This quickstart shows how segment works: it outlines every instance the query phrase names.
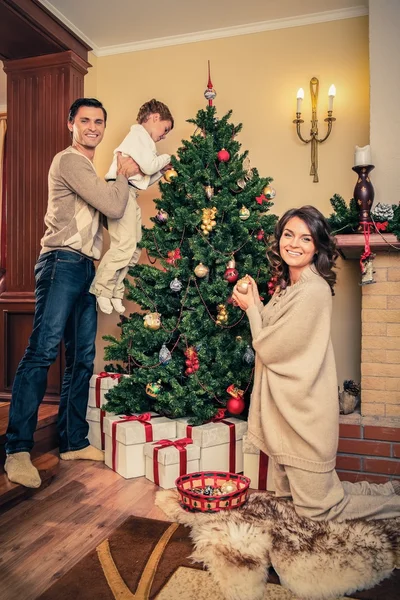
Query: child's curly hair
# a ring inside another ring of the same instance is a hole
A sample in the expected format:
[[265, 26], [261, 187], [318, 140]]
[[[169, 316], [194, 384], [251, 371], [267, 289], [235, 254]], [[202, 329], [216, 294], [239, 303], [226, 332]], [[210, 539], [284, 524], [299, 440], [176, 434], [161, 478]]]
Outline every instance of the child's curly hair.
[[297, 217], [305, 223], [309, 229], [316, 248], [316, 252], [313, 258], [313, 265], [320, 276], [324, 278], [331, 288], [332, 295], [334, 295], [334, 286], [336, 282], [336, 273], [333, 271], [338, 255], [334, 238], [331, 234], [331, 231], [328, 223], [320, 211], [314, 207], [308, 205], [300, 208], [290, 209], [280, 218], [275, 227], [274, 240], [268, 253], [268, 258], [272, 267], [273, 275], [277, 282], [277, 286], [281, 289], [286, 288], [290, 283], [290, 279], [289, 268], [282, 258], [279, 251], [279, 243], [282, 235], [289, 220], [294, 217]]
[[174, 126], [174, 120], [170, 111], [168, 107], [163, 103], [153, 98], [147, 102], [142, 105], [139, 110], [137, 117], [137, 122], [141, 124], [147, 121], [149, 117], [153, 114], [159, 114], [161, 120], [170, 121], [172, 130]]

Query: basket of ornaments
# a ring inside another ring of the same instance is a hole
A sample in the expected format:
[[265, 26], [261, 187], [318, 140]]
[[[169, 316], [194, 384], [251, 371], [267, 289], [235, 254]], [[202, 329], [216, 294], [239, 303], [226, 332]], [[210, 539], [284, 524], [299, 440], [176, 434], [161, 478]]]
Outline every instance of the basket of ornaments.
[[180, 503], [183, 508], [188, 511], [211, 512], [218, 512], [222, 510], [228, 510], [237, 508], [243, 505], [247, 500], [250, 481], [248, 477], [239, 474], [226, 472], [206, 471], [193, 473], [179, 476], [175, 483], [180, 496]]

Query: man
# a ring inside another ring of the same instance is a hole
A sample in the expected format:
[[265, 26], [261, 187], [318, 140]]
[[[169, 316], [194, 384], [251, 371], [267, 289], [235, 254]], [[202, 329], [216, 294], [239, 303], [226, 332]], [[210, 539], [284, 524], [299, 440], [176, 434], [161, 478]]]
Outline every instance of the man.
[[47, 385], [48, 368], [56, 359], [60, 342], [64, 339], [66, 366], [61, 391], [57, 425], [61, 460], [85, 459], [103, 461], [103, 453], [90, 445], [87, 439], [88, 427], [86, 416], [89, 383], [93, 370], [97, 321], [96, 300], [89, 290], [95, 272], [93, 260], [100, 258], [102, 239], [100, 213], [111, 218], [121, 218], [128, 200], [128, 177], [139, 172], [137, 165], [129, 158], [118, 157], [118, 168], [116, 180], [108, 183], [97, 176], [93, 163], [96, 148], [104, 137], [107, 114], [100, 101], [90, 98], [79, 98], [70, 107], [67, 126], [72, 135], [72, 145], [55, 156], [49, 171], [48, 184], [48, 205], [45, 217], [46, 230], [41, 242], [42, 249], [35, 268], [36, 300], [33, 328], [27, 349], [18, 367], [13, 386], [7, 434], [5, 467], [9, 480], [30, 488], [41, 486], [40, 476], [30, 459], [39, 406], [43, 399]]

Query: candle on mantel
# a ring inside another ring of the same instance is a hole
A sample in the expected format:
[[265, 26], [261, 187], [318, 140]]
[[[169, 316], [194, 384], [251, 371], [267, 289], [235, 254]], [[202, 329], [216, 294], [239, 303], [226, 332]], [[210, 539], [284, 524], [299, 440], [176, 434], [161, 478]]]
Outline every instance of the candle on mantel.
[[302, 101], [304, 98], [304, 92], [303, 88], [299, 88], [298, 92], [297, 93], [297, 113], [301, 113], [301, 107]]
[[370, 145], [367, 145], [363, 147], [356, 146], [355, 149], [355, 155], [354, 166], [361, 166], [370, 165], [372, 164], [372, 160], [371, 151]]
[[336, 88], [334, 84], [332, 84], [329, 89], [328, 94], [328, 111], [332, 111], [333, 109], [333, 100], [336, 94]]

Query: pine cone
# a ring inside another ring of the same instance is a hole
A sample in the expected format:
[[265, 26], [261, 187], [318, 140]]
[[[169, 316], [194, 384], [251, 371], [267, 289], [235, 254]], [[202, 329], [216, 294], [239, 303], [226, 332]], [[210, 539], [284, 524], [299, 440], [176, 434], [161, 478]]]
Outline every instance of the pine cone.
[[343, 387], [344, 391], [352, 395], [357, 396], [360, 394], [361, 389], [360, 385], [356, 383], [352, 380], [345, 380], [343, 384]]
[[375, 207], [371, 212], [375, 220], [384, 221], [391, 220], [394, 216], [394, 212], [392, 207], [390, 204], [386, 204], [378, 203]]

